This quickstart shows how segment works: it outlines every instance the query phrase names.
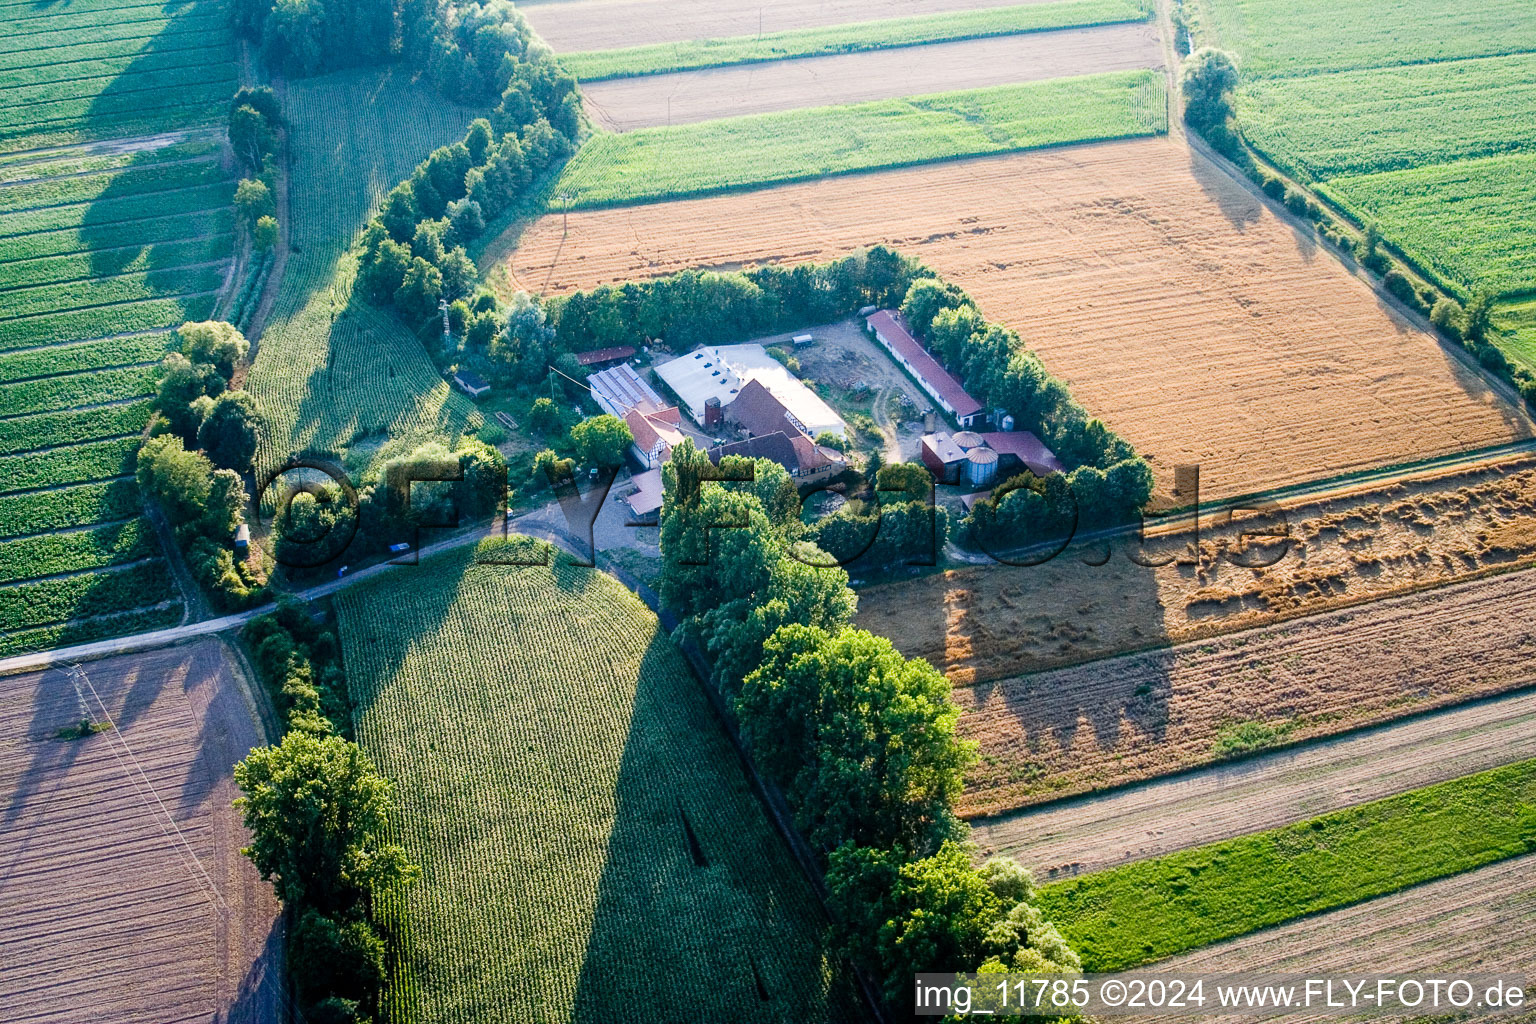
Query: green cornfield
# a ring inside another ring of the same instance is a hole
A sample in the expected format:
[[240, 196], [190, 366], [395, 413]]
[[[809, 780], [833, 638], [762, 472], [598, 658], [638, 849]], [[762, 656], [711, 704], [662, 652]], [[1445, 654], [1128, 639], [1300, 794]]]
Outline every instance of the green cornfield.
[[773, 832], [698, 684], [650, 610], [612, 578], [588, 568], [475, 566], [472, 554], [451, 554], [340, 593], [336, 603], [359, 741], [396, 786], [400, 837], [424, 876], [385, 910], [406, 940], [401, 967], [385, 996], [391, 1024], [607, 1022], [637, 1019], [635, 1007], [671, 1008], [697, 1021], [857, 1022], [864, 1017], [848, 979], [820, 951], [823, 917], [812, 891]]
[[651, 201], [818, 178], [831, 175], [1075, 143], [1153, 135], [1168, 131], [1164, 76], [1150, 71], [1127, 71], [857, 104], [803, 109], [595, 136], [571, 159], [554, 190], [572, 196], [572, 209]]

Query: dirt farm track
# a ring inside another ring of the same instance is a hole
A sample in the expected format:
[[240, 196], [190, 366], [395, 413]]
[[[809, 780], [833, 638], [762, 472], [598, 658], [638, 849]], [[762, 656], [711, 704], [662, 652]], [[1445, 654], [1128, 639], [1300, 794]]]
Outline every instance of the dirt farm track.
[[493, 280], [502, 289], [553, 294], [698, 267], [732, 269], [757, 263], [823, 260], [879, 242], [920, 258], [973, 294], [988, 317], [1009, 325], [1071, 386], [1076, 397], [1150, 458], [1165, 488], [1176, 464], [1200, 464], [1203, 496], [1219, 499], [1531, 437], [1532, 423], [1434, 340], [1399, 317], [1336, 259], [1179, 138], [1160, 138], [961, 161], [669, 203], [570, 213], [567, 238], [559, 214], [532, 223]]
[[[255, 1024], [282, 1019], [281, 944], [276, 897], [238, 850], [248, 839], [231, 801], [238, 795], [229, 770], [263, 739], [221, 642], [211, 639], [180, 647], [86, 664], [81, 675], [62, 668], [0, 679], [0, 1022], [76, 1024], [83, 1020], [161, 1024], [185, 1021]], [[87, 738], [61, 738], [59, 733], [86, 718], [114, 726]]]

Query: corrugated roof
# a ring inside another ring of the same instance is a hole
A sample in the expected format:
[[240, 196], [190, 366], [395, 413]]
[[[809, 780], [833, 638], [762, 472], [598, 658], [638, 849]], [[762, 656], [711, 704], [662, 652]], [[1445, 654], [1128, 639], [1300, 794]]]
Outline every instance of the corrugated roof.
[[603, 396], [615, 407], [625, 411], [636, 408], [649, 412], [665, 408], [666, 404], [656, 392], [640, 378], [633, 368], [625, 364], [589, 375], [587, 379], [594, 392]]
[[921, 440], [924, 447], [928, 449], [942, 462], [946, 464], [958, 462], [965, 458], [965, 453], [947, 433], [940, 432], [932, 434], [924, 435]]
[[904, 358], [918, 376], [929, 383], [933, 388], [954, 410], [956, 416], [965, 417], [981, 411], [982, 406], [964, 390], [963, 386], [924, 349], [911, 334], [896, 311], [882, 309], [868, 318], [867, 324], [888, 341], [892, 349]]
[[631, 346], [618, 346], [575, 353], [575, 358], [580, 365], [587, 366], [628, 358], [636, 354], [636, 349]]
[[1011, 431], [982, 433], [981, 437], [987, 446], [1002, 454], [1015, 456], [1037, 475], [1064, 471], [1065, 467], [1054, 454], [1030, 431]]

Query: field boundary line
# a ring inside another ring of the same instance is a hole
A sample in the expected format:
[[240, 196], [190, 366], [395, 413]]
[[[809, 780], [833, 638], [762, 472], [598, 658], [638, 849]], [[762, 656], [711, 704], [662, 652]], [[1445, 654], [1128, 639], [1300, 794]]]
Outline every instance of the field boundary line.
[[[97, 366], [87, 368], [15, 378], [0, 378], [0, 386], [34, 382], [105, 371], [156, 366], [162, 360], [149, 360]], [[13, 414], [0, 416], [0, 420], [17, 418], [28, 415], [42, 415], [55, 412], [72, 411], [82, 411], [90, 408], [111, 406], [133, 401], [146, 395], [134, 398], [104, 402], [96, 406], [84, 406], [61, 409], [50, 408], [34, 413]]]
[[[195, 263], [181, 264], [145, 270], [127, 270], [115, 274], [99, 275], [51, 280], [47, 282], [9, 287], [0, 286], [0, 297], [23, 292], [32, 289], [52, 288], [68, 284], [77, 284], [84, 281], [97, 281], [108, 282], [141, 275], [146, 276], [165, 274], [173, 274], [181, 271], [202, 269], [220, 265], [233, 258], [232, 255], [213, 260]], [[57, 312], [74, 312], [73, 308]], [[96, 307], [75, 307], [80, 309]], [[39, 314], [24, 314], [28, 316]]]

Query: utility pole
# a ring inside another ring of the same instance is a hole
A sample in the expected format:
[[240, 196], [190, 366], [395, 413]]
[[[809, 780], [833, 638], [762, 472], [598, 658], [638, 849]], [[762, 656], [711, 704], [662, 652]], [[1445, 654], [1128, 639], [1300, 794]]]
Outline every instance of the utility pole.
[[568, 221], [569, 203], [572, 198], [570, 194], [562, 192], [556, 197], [563, 201], [562, 226], [562, 238], [568, 237]]

